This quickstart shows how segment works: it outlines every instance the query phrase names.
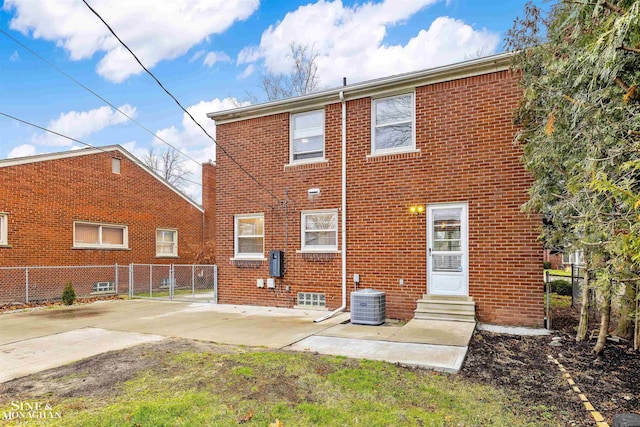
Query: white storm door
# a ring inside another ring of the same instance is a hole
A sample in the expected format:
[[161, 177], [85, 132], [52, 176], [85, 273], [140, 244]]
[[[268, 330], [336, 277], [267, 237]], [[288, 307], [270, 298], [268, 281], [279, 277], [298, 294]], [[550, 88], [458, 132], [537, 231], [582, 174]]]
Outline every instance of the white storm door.
[[467, 226], [467, 204], [445, 204], [429, 206], [427, 210], [428, 221], [427, 232], [427, 261], [428, 293], [436, 295], [468, 296], [468, 257]]

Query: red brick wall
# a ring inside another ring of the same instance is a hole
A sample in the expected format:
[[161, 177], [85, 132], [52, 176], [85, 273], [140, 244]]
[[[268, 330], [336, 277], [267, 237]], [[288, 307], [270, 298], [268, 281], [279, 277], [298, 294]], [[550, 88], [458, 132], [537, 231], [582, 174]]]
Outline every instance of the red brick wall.
[[[0, 212], [8, 213], [8, 242], [11, 248], [0, 248], [0, 266], [59, 265], [91, 265], [141, 263], [190, 263], [201, 249], [203, 240], [203, 213], [120, 153], [115, 151], [46, 161], [0, 168]], [[73, 249], [73, 221], [87, 221], [128, 225], [129, 250], [85, 249]], [[178, 229], [178, 258], [156, 258], [155, 228]], [[121, 158], [121, 174], [112, 173], [112, 157]]]
[[[348, 291], [353, 291], [353, 273], [360, 274], [360, 286], [386, 291], [387, 317], [405, 319], [412, 318], [417, 299], [426, 292], [426, 216], [409, 214], [409, 206], [448, 202], [467, 202], [469, 214], [469, 291], [477, 303], [479, 321], [492, 323], [543, 326], [543, 298], [541, 280], [542, 250], [536, 239], [540, 218], [520, 213], [520, 207], [526, 201], [530, 178], [519, 161], [520, 149], [513, 144], [512, 112], [518, 100], [519, 88], [509, 71], [491, 74], [416, 88], [416, 146], [421, 152], [368, 158], [371, 148], [371, 98], [364, 98], [347, 102], [348, 187], [347, 192]], [[341, 297], [340, 254], [328, 260], [308, 260], [295, 251], [300, 249], [300, 210], [340, 209], [340, 142], [341, 104], [332, 104], [325, 107], [325, 163], [303, 166], [285, 167], [289, 158], [289, 114], [280, 114], [217, 126], [218, 142], [280, 200], [289, 199], [286, 208], [253, 181], [219, 150], [217, 165], [216, 255], [219, 268], [220, 302], [285, 306], [293, 306], [297, 292], [325, 292], [329, 308], [338, 308]], [[253, 268], [240, 268], [232, 263], [234, 214], [265, 213], [265, 256], [272, 249], [286, 250], [287, 273], [274, 290], [256, 289], [256, 279], [269, 277], [267, 262]], [[320, 187], [321, 195], [310, 199], [306, 190]]]

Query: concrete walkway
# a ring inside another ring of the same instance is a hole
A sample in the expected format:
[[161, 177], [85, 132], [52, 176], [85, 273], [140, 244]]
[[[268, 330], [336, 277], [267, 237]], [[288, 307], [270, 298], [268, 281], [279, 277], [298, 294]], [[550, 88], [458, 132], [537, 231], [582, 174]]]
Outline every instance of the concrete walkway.
[[51, 308], [17, 313], [0, 314], [0, 383], [8, 380], [65, 364], [98, 354], [168, 337], [177, 337], [229, 344], [264, 347], [372, 359], [455, 372], [461, 368], [475, 324], [471, 323], [413, 320], [406, 324], [388, 323], [382, 326], [349, 325], [349, 313], [343, 313], [321, 323], [312, 322], [324, 313], [319, 311], [274, 308], [140, 300], [128, 301], [106, 301], [80, 306]]

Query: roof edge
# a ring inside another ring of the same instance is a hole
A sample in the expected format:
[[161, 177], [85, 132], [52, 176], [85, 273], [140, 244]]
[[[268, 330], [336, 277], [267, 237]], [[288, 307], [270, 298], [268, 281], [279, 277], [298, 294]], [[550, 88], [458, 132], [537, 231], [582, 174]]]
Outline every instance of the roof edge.
[[429, 69], [400, 74], [366, 81], [300, 96], [216, 112], [208, 113], [207, 116], [218, 124], [227, 123], [281, 113], [312, 108], [340, 101], [340, 93], [342, 92], [346, 101], [374, 95], [382, 92], [399, 90], [465, 78], [502, 71], [509, 69], [513, 52], [506, 52], [499, 54], [470, 60]]
[[96, 154], [107, 152], [118, 152], [148, 173], [197, 209], [203, 213], [205, 209], [160, 176], [154, 171], [140, 160], [120, 145], [119, 144], [106, 146], [98, 147], [89, 147], [80, 149], [61, 152], [43, 154], [0, 160], [0, 168], [15, 166], [34, 163]]

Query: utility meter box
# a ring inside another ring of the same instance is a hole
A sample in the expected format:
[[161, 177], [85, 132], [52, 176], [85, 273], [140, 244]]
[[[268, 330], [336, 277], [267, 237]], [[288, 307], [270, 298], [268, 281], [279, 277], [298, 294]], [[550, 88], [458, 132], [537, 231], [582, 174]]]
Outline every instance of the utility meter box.
[[269, 258], [269, 266], [270, 276], [278, 278], [284, 276], [284, 255], [283, 251], [279, 250], [271, 250]]

